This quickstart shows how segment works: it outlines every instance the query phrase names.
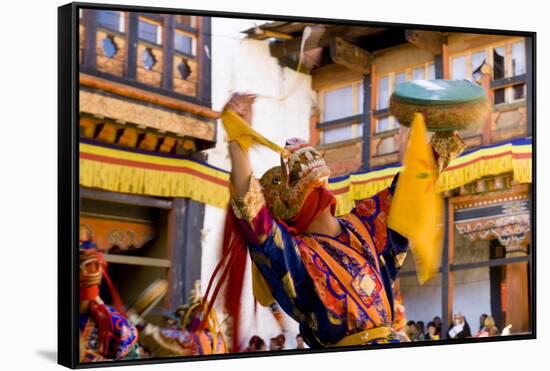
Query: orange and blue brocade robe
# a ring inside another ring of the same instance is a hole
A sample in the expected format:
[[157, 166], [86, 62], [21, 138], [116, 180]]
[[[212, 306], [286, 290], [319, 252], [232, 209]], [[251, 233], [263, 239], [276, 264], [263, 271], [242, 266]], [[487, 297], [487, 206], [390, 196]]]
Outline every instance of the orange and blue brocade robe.
[[252, 176], [247, 194], [240, 198], [232, 198], [231, 205], [239, 223], [253, 261], [265, 279], [274, 298], [285, 312], [299, 323], [300, 332], [308, 345], [314, 348], [324, 347], [336, 344], [345, 336], [379, 327], [391, 327], [394, 307], [392, 285], [407, 253], [408, 240], [387, 227], [386, 222], [397, 176], [390, 187], [369, 198], [359, 202], [350, 213], [338, 218], [343, 232], [335, 238], [321, 234], [292, 235], [286, 226], [273, 218], [269, 211], [257, 180]]
[[104, 340], [109, 344], [102, 344], [102, 339], [100, 339], [99, 328], [91, 315], [79, 313], [79, 323], [81, 347], [81, 363], [117, 360], [123, 360], [140, 359], [138, 340], [138, 331], [134, 325], [122, 314], [112, 307], [104, 304], [97, 304], [104, 308], [104, 312], [108, 317], [107, 321], [110, 325], [109, 338]]

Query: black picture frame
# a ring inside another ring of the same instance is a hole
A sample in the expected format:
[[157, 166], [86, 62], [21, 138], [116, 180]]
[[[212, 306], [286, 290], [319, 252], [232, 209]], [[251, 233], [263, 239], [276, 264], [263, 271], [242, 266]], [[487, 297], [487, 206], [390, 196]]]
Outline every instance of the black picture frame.
[[[268, 351], [260, 353], [243, 353], [216, 355], [179, 357], [91, 363], [79, 363], [78, 328], [78, 256], [76, 248], [78, 242], [79, 208], [79, 176], [78, 155], [79, 133], [78, 128], [79, 108], [78, 13], [80, 8], [175, 14], [231, 18], [237, 18], [282, 21], [314, 22], [366, 26], [413, 27], [420, 30], [437, 30], [518, 36], [526, 37], [529, 50], [527, 57], [531, 67], [524, 78], [528, 83], [527, 99], [528, 134], [532, 137], [533, 151], [532, 171], [533, 175], [530, 203], [531, 228], [530, 289], [530, 303], [531, 333], [522, 335], [430, 342], [387, 344], [377, 345], [367, 349], [375, 349], [446, 345], [453, 344], [475, 344], [488, 342], [537, 339], [537, 323], [536, 272], [537, 268], [536, 221], [536, 81], [536, 62], [537, 36], [536, 32], [473, 28], [351, 20], [213, 11], [75, 2], [58, 7], [58, 302], [58, 363], [69, 368], [87, 368], [91, 367], [165, 363], [286, 355], [365, 350], [364, 346], [333, 347], [329, 349], [287, 350], [283, 353]], [[199, 98], [204, 102], [210, 102], [210, 91]], [[196, 101], [190, 97], [191, 103]]]

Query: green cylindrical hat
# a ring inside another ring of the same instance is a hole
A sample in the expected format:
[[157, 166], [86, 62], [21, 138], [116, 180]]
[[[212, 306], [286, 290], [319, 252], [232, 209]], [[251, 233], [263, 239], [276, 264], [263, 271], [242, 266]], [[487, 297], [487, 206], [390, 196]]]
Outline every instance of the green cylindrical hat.
[[466, 80], [415, 80], [398, 84], [390, 100], [390, 112], [403, 126], [410, 126], [414, 113], [418, 112], [423, 113], [428, 131], [451, 131], [479, 127], [486, 118], [491, 109], [486, 93], [481, 86]]

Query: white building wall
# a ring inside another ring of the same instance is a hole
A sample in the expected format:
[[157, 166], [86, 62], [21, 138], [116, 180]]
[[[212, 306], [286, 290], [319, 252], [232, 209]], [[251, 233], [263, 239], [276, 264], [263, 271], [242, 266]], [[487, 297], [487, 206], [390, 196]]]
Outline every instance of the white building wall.
[[[453, 306], [455, 311], [460, 311], [466, 318], [474, 335], [479, 328], [479, 318], [481, 314], [491, 314], [490, 295], [490, 275], [488, 267], [474, 269], [455, 271], [453, 274], [454, 283], [453, 298]], [[489, 241], [472, 242], [458, 233], [455, 239], [455, 260], [457, 264], [464, 263], [468, 263], [489, 260], [490, 246]]]
[[436, 315], [441, 317], [442, 309], [441, 291], [442, 287], [441, 282], [441, 275], [438, 276], [427, 282], [422, 286], [419, 284], [416, 276], [404, 277], [400, 278], [400, 287], [405, 307], [407, 320], [424, 321], [425, 325], [432, 320]]
[[[474, 336], [478, 329], [480, 314], [491, 314], [490, 301], [490, 284], [489, 267], [457, 271], [453, 272], [453, 311], [462, 313], [466, 317]], [[424, 321], [425, 325], [436, 316], [442, 316], [442, 289], [441, 274], [421, 286], [416, 277], [401, 277], [400, 282], [400, 287], [406, 309], [407, 320]], [[489, 241], [484, 241], [473, 243], [458, 235], [455, 241], [455, 263], [462, 263], [489, 260]], [[411, 252], [409, 253], [402, 270], [409, 271], [414, 269]]]
[[[280, 145], [284, 145], [286, 138], [299, 137], [307, 140], [309, 136], [309, 121], [311, 109], [315, 96], [311, 89], [311, 77], [279, 66], [276, 59], [270, 56], [268, 42], [246, 39], [241, 32], [264, 21], [258, 21], [221, 18], [212, 18], [212, 49], [209, 54], [212, 58], [212, 107], [220, 112], [233, 92], [246, 92], [260, 95], [254, 106], [253, 127], [265, 136]], [[259, 335], [269, 344], [269, 339], [281, 333], [279, 326], [268, 308], [258, 306], [255, 314], [254, 310], [249, 266], [248, 266], [242, 300], [244, 322], [241, 341], [245, 346], [252, 335]], [[225, 210], [206, 205], [202, 247], [201, 278], [203, 290], [205, 290], [213, 270], [220, 257]], [[259, 178], [266, 170], [279, 164], [279, 156], [272, 151], [262, 148], [253, 148], [250, 152], [254, 174]], [[218, 121], [217, 146], [208, 151], [208, 163], [226, 170], [230, 168], [224, 129]], [[286, 348], [294, 348], [298, 326], [294, 321], [287, 317]], [[217, 301], [217, 311], [220, 317], [224, 317], [221, 306], [222, 300]], [[289, 96], [283, 100], [276, 98]]]

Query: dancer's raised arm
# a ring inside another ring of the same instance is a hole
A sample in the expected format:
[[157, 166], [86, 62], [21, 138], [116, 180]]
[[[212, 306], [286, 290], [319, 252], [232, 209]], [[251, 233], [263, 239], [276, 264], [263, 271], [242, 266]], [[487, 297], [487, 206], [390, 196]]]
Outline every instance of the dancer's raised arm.
[[[248, 190], [252, 171], [248, 154], [240, 146], [237, 141], [230, 141], [228, 145], [228, 149], [231, 161], [231, 181], [233, 188], [234, 196], [239, 197], [243, 197]], [[255, 95], [249, 94], [241, 94], [235, 93], [228, 102], [225, 107], [230, 109], [238, 114], [247, 122], [251, 125], [252, 117], [252, 105], [255, 99]]]

